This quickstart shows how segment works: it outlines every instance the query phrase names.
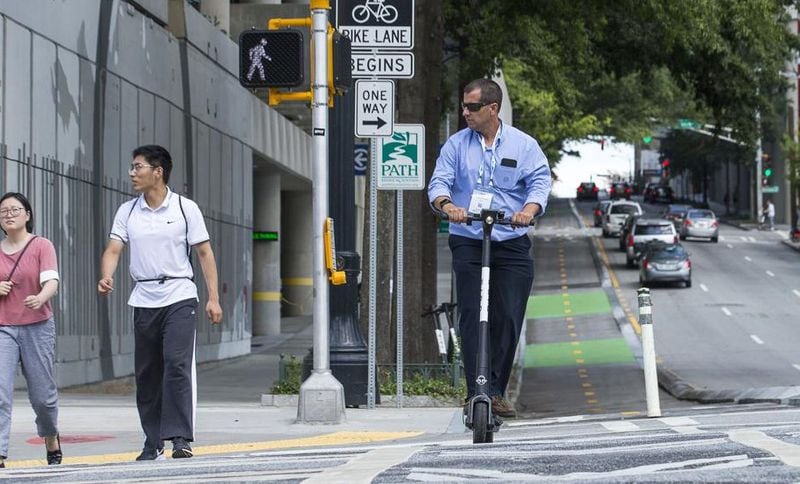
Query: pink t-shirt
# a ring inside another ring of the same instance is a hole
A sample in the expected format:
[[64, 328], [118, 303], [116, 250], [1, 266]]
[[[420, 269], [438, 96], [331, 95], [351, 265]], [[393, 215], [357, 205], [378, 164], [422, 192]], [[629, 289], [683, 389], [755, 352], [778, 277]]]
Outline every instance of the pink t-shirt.
[[18, 266], [11, 279], [14, 284], [9, 294], [5, 296], [0, 296], [0, 325], [22, 325], [36, 323], [48, 320], [52, 317], [52, 309], [49, 301], [36, 310], [28, 309], [23, 302], [27, 296], [38, 294], [44, 282], [53, 279], [59, 279], [56, 253], [53, 244], [45, 238], [37, 237], [31, 241], [26, 251], [22, 254], [22, 250], [10, 255], [0, 250], [0, 280], [6, 281], [18, 258], [23, 254]]

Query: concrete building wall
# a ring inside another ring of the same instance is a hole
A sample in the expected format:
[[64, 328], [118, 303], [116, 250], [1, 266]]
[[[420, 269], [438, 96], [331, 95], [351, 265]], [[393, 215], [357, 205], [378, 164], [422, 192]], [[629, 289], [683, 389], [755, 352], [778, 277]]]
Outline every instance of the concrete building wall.
[[[62, 280], [59, 292], [53, 302], [58, 326], [57, 359], [59, 384], [64, 386], [128, 375], [133, 371], [132, 311], [126, 304], [132, 285], [127, 271], [128, 257], [124, 255], [116, 274], [117, 290], [106, 300], [99, 300], [95, 290], [101, 251], [118, 205], [134, 196], [127, 175], [131, 151], [140, 144], [159, 143], [170, 149], [175, 165], [170, 181], [171, 188], [194, 199], [203, 211], [218, 263], [220, 294], [225, 316], [223, 325], [213, 327], [201, 311], [198, 323], [197, 361], [220, 359], [248, 353], [252, 334], [252, 299], [253, 157], [269, 160], [274, 169], [310, 186], [311, 138], [238, 84], [238, 57], [236, 44], [182, 0], [76, 1], [29, 0], [0, 3], [0, 191], [21, 191], [30, 197], [35, 213], [35, 232], [51, 239], [57, 248]], [[202, 305], [207, 295], [199, 263], [194, 262]], [[280, 254], [272, 261], [280, 268]]]

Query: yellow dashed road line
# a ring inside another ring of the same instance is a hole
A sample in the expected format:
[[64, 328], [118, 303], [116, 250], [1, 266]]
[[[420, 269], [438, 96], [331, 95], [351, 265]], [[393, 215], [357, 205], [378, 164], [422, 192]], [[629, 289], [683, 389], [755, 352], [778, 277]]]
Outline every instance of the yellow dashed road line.
[[[198, 446], [193, 448], [194, 456], [236, 453], [246, 453], [260, 451], [323, 446], [363, 444], [367, 443], [414, 437], [424, 434], [421, 432], [412, 431], [398, 432], [365, 432], [338, 432], [310, 437], [283, 440]], [[121, 453], [70, 457], [63, 458], [63, 464], [85, 464], [92, 465], [125, 462], [133, 462], [139, 452]], [[10, 461], [5, 462], [7, 468], [27, 468], [41, 466], [46, 466], [46, 461], [42, 459]], [[164, 454], [169, 454], [168, 449]]]

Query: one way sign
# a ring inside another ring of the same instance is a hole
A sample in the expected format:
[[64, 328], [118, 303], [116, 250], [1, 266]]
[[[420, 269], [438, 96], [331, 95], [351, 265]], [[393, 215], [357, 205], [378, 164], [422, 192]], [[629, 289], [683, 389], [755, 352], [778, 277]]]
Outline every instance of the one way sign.
[[390, 80], [370, 80], [365, 79], [356, 81], [356, 112], [355, 133], [357, 137], [378, 137], [391, 136], [394, 129], [394, 100], [395, 96], [394, 81]]

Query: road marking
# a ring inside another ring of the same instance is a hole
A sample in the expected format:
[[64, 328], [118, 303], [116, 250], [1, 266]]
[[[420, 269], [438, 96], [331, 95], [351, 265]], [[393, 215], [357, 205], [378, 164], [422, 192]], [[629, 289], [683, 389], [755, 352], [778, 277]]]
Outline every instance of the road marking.
[[764, 341], [760, 339], [757, 335], [751, 334], [750, 337], [753, 341], [760, 345], [764, 345]]
[[[282, 440], [253, 442], [222, 444], [193, 447], [194, 456], [239, 453], [243, 453], [304, 447], [323, 447], [335, 445], [343, 445], [366, 444], [383, 441], [421, 436], [424, 432], [412, 431], [384, 432], [371, 431], [341, 431], [322, 435]], [[87, 464], [91, 465], [115, 463], [132, 463], [140, 451], [133, 452], [67, 457], [63, 459], [63, 464]], [[8, 462], [6, 466], [12, 468], [27, 468], [45, 465], [43, 458]]]
[[721, 307], [721, 310], [725, 315], [730, 316], [733, 314], [728, 309], [727, 307]]
[[709, 291], [707, 287], [707, 286], [703, 285], [705, 284], [700, 284], [700, 286], [699, 286], [704, 292], [708, 292]]
[[750, 242], [757, 242], [756, 240], [753, 236], [749, 236], [751, 237], [748, 237]]
[[772, 272], [768, 270], [767, 269], [766, 274], [769, 275], [771, 277], [775, 277], [775, 274]]
[[752, 260], [749, 256], [745, 256], [744, 259], [749, 262], [752, 262]]
[[687, 417], [666, 417], [658, 419], [658, 420], [671, 427], [677, 433], [688, 435], [704, 433], [706, 432], [697, 428], [698, 422], [691, 418]]
[[799, 291], [796, 289], [794, 289], [793, 292], [796, 296], [800, 297], [800, 291]]
[[734, 430], [727, 433], [730, 439], [743, 445], [762, 449], [778, 457], [784, 464], [795, 467], [800, 467], [800, 447], [768, 436], [762, 432], [754, 430]]
[[746, 242], [749, 240], [744, 236], [740, 236], [741, 240]]
[[735, 247], [731, 244], [726, 244], [728, 248], [732, 249]]
[[303, 481], [305, 483], [317, 483], [326, 484], [332, 482], [362, 482], [369, 483], [381, 472], [405, 461], [425, 446], [416, 446], [412, 447], [393, 447], [373, 450], [360, 455], [343, 465], [326, 470]]
[[799, 371], [800, 371], [800, 365], [796, 364], [792, 364], [793, 367]]
[[625, 421], [610, 421], [608, 422], [601, 422], [601, 425], [608, 430], [614, 432], [626, 432], [637, 431], [641, 430], [639, 426], [631, 422]]

